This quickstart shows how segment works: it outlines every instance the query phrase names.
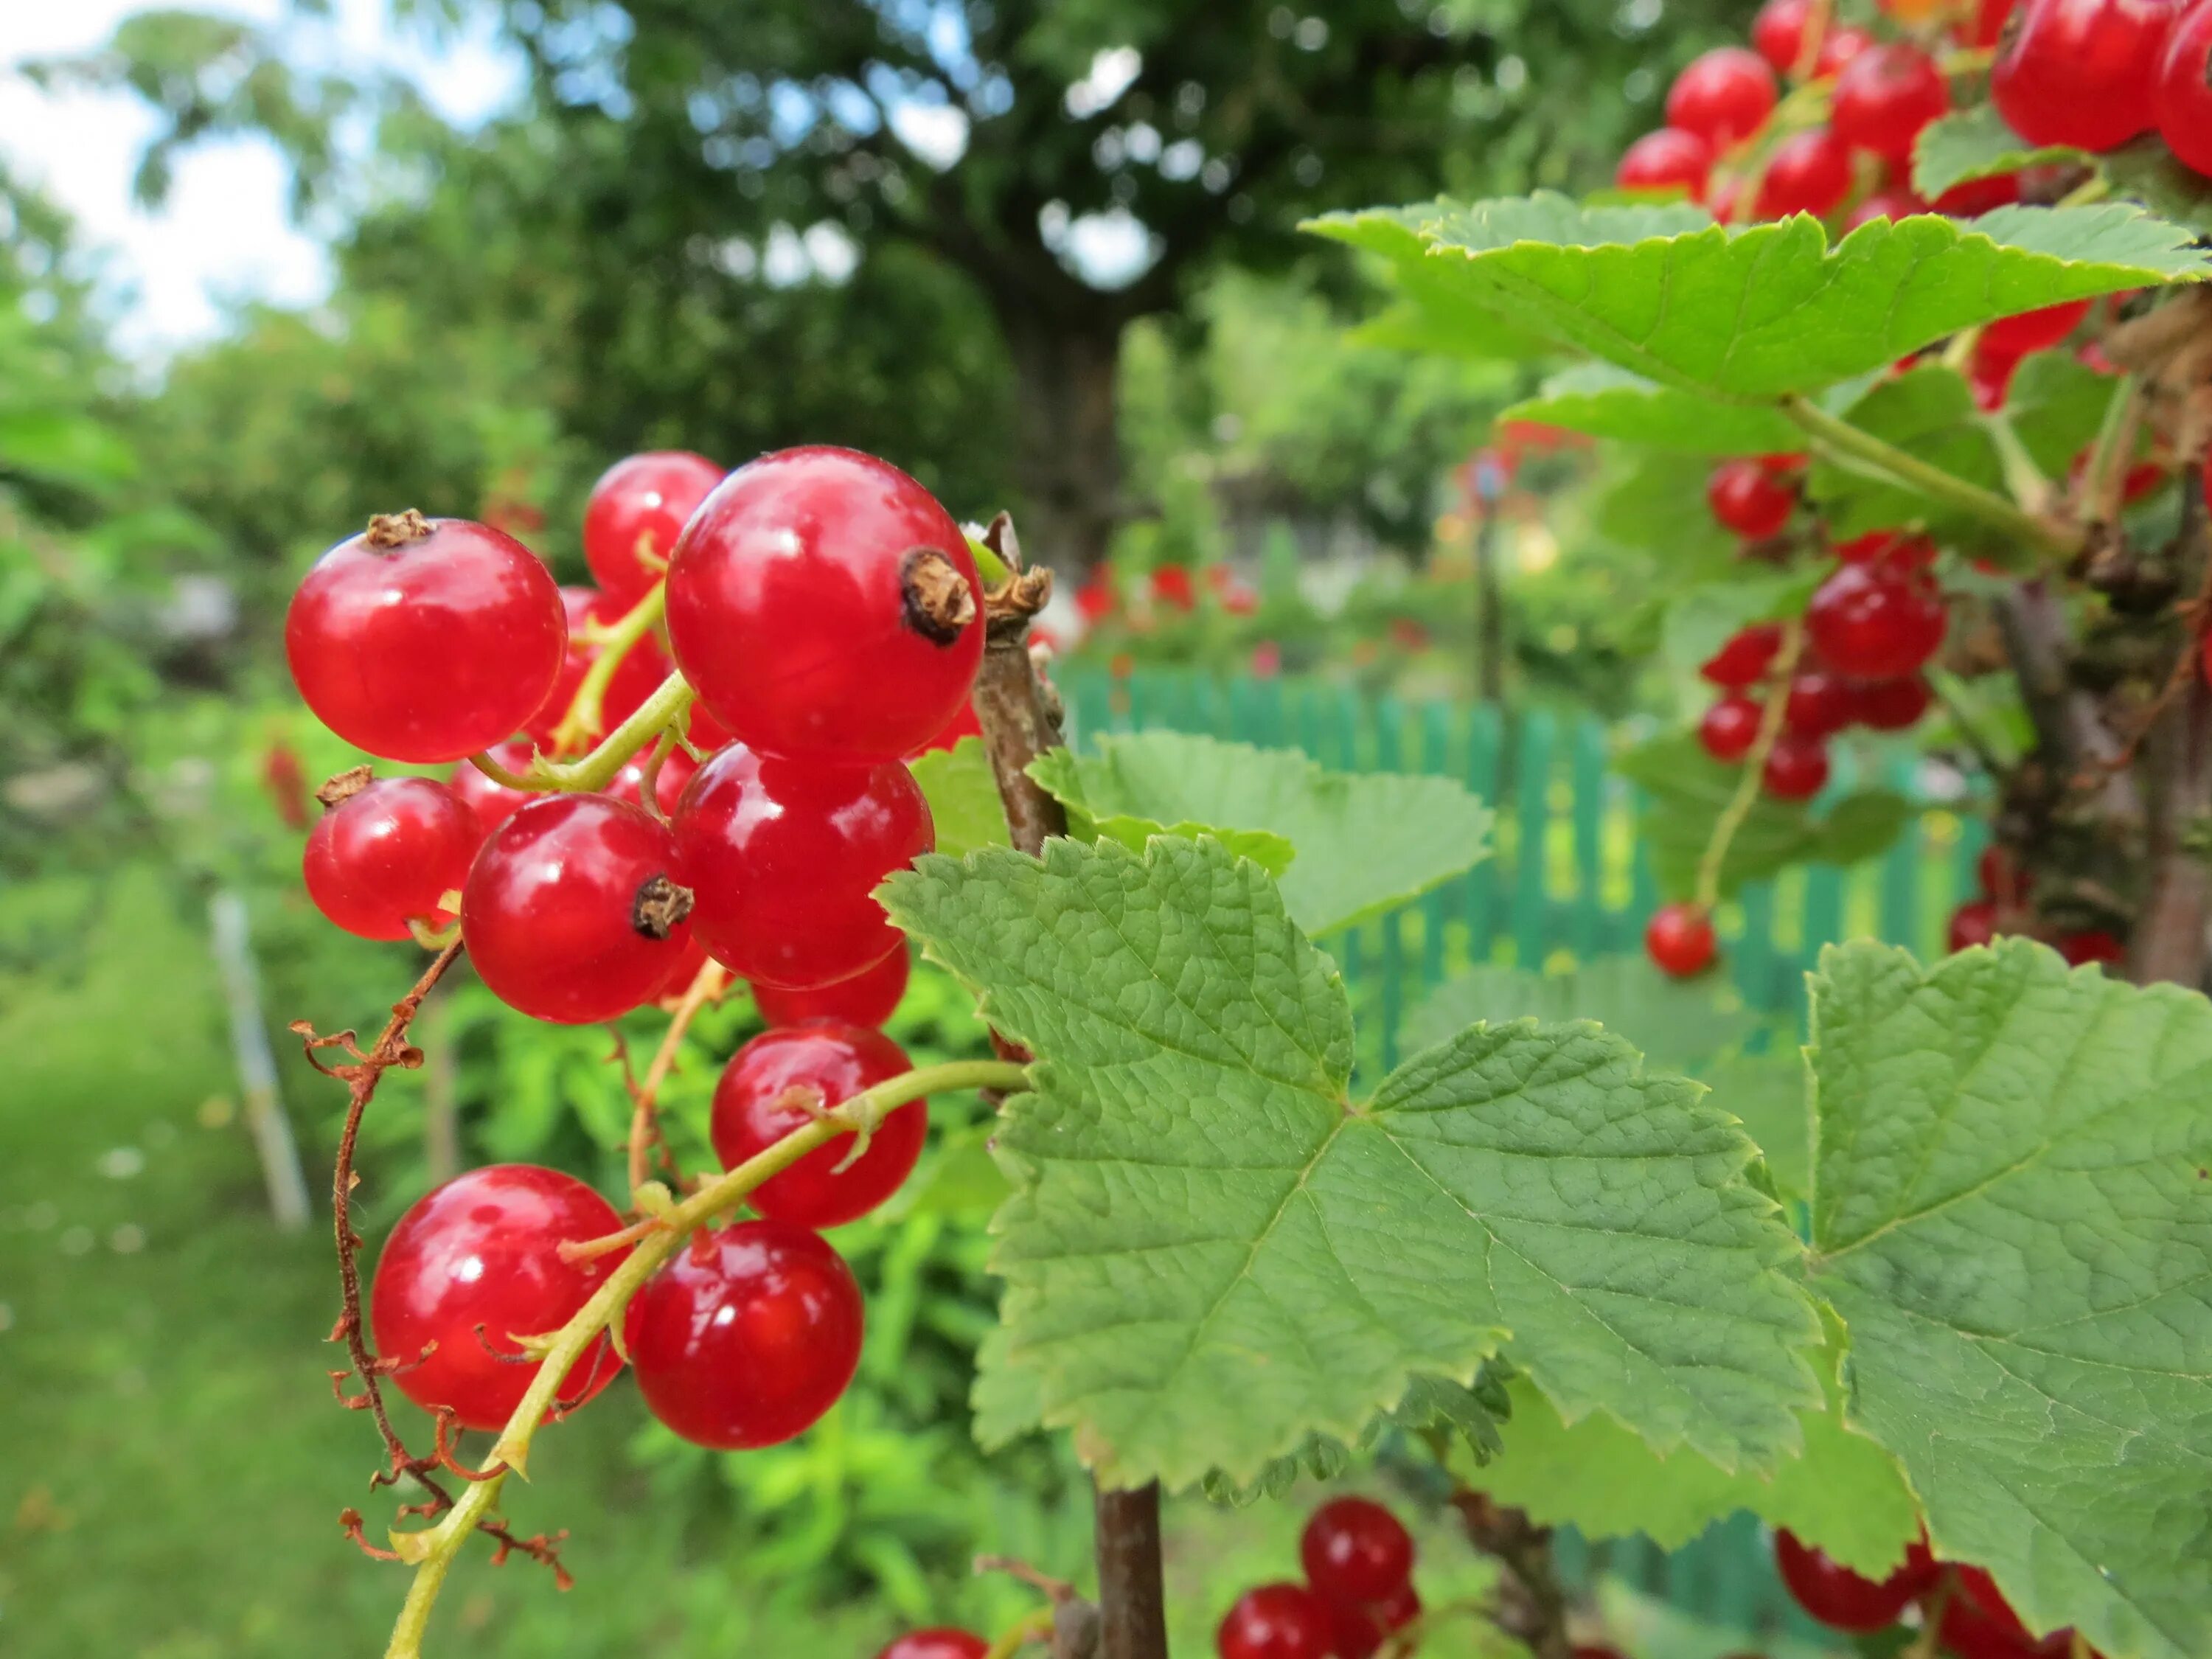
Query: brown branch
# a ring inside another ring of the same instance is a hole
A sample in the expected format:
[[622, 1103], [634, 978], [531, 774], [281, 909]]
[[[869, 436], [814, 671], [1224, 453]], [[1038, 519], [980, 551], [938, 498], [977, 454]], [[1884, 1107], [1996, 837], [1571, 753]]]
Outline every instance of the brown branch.
[[1551, 1555], [1551, 1529], [1535, 1525], [1522, 1510], [1498, 1504], [1486, 1495], [1462, 1486], [1454, 1492], [1451, 1501], [1474, 1547], [1498, 1561], [1501, 1571], [1492, 1620], [1500, 1630], [1527, 1645], [1536, 1659], [1570, 1659], [1571, 1650], [1567, 1631], [1565, 1595], [1559, 1582]]
[[2208, 690], [2202, 665], [2205, 627], [2212, 619], [2212, 550], [2208, 550], [2204, 493], [2185, 483], [2183, 516], [2174, 550], [2183, 578], [2196, 580], [2196, 599], [2178, 608], [2189, 623], [2182, 634], [2174, 669], [2146, 742], [2146, 775], [2151, 787], [2149, 884], [2130, 954], [2130, 975], [2141, 983], [2165, 981], [2198, 988], [2206, 977], [2208, 921], [2212, 921], [2212, 872], [2202, 840], [2212, 820], [2212, 690]]
[[2014, 583], [1996, 602], [1996, 619], [2042, 754], [2051, 758], [2055, 775], [2073, 780], [2075, 787], [2094, 789], [2102, 814], [2114, 828], [2130, 832], [2141, 830], [2142, 806], [2116, 735], [2107, 727], [2093, 698], [2070, 684], [2067, 669], [2074, 651], [2071, 633], [2061, 606], [2040, 580]]

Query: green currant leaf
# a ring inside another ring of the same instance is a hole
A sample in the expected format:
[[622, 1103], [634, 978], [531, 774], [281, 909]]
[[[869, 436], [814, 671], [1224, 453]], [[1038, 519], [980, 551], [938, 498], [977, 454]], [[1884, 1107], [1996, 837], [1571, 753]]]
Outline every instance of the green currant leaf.
[[1418, 233], [1418, 217], [1423, 208], [1331, 216], [1305, 227], [1381, 255], [1388, 263], [1398, 301], [1353, 331], [1354, 343], [1370, 347], [1483, 360], [1531, 361], [1557, 355], [1560, 343], [1499, 307], [1470, 301], [1461, 286], [1427, 258], [1427, 249]]
[[2098, 159], [2106, 176], [2117, 188], [2140, 200], [2161, 216], [2203, 234], [2212, 234], [2212, 180], [2181, 163], [2157, 135], [2150, 134]]
[[1601, 957], [1568, 973], [1542, 974], [1496, 965], [1482, 965], [1438, 987], [1407, 1017], [1401, 1039], [1407, 1049], [1429, 1047], [1480, 1021], [1498, 1024], [1528, 1016], [1547, 1024], [1578, 1019], [1595, 1020], [1641, 1049], [1648, 1064], [1670, 1070], [1692, 1070], [1748, 1038], [1764, 1022], [1736, 1000], [1727, 1006], [1716, 984], [1670, 979], [1639, 955]]
[[1813, 982], [1813, 1060], [1817, 1127], [1809, 1281], [1850, 1327], [1850, 1420], [1894, 1451], [1923, 1504], [1938, 1553], [1984, 1565], [2033, 1630], [2074, 1626], [2108, 1659], [2176, 1659], [2212, 1652], [2212, 1601], [2204, 1595], [2204, 1553], [2212, 1536], [2212, 1004], [2191, 990], [2125, 985], [2026, 939], [2010, 939], [1921, 968], [1905, 952], [1865, 942], [1827, 949]]
[[2018, 137], [2006, 124], [1993, 104], [1984, 102], [1941, 118], [1922, 131], [1913, 149], [1912, 186], [1920, 196], [1930, 202], [1959, 184], [2045, 163], [2080, 164], [2093, 159], [2069, 146], [2037, 146]]
[[1668, 574], [1682, 579], [1707, 576], [1721, 582], [1743, 575], [1740, 542], [1714, 520], [1705, 495], [1711, 464], [1676, 453], [1607, 445], [1593, 512], [1593, 526], [1611, 544], [1647, 554]]
[[930, 750], [907, 763], [928, 804], [935, 830], [936, 850], [957, 857], [982, 847], [1009, 845], [1010, 836], [1002, 801], [981, 738], [963, 737], [951, 750]]
[[1354, 1037], [1341, 978], [1296, 927], [1267, 874], [1212, 842], [1159, 837], [1139, 856], [1113, 842], [1049, 842], [1042, 861], [992, 848], [959, 862], [928, 856], [881, 890], [894, 920], [979, 996], [985, 1018], [1036, 1055], [1030, 1091], [1006, 1103], [997, 1148], [1016, 1190], [994, 1221], [1011, 1367], [1037, 1377], [1046, 1425], [1073, 1429], [1078, 1452], [1106, 1481], [1190, 1486], [1212, 1469], [1241, 1484], [1317, 1433], [1349, 1440], [1421, 1374], [1464, 1381], [1502, 1352], [1570, 1419], [1607, 1411], [1661, 1450], [1686, 1443], [1724, 1468], [1768, 1468], [1796, 1449], [1799, 1410], [1818, 1399], [1806, 1354], [1818, 1325], [1790, 1271], [1798, 1249], [1773, 1204], [1743, 1178], [1754, 1149], [1694, 1083], [1645, 1071], [1633, 1049], [1594, 1025], [1476, 1027], [1408, 1060], [1361, 1103], [1347, 1097]]
[[1458, 783], [1443, 777], [1330, 771], [1298, 753], [1168, 732], [1103, 738], [1089, 754], [1054, 749], [1031, 763], [1031, 773], [1085, 829], [1140, 851], [1149, 836], [1206, 830], [1279, 875], [1291, 918], [1310, 933], [1327, 933], [1401, 902], [1463, 872], [1486, 855], [1492, 811]]
[[1577, 363], [1546, 380], [1539, 395], [1506, 410], [1499, 418], [1543, 422], [1600, 436], [1709, 456], [1734, 456], [1792, 452], [1805, 441], [1801, 429], [1773, 407], [1757, 404], [1733, 404], [1659, 384], [1607, 362]]

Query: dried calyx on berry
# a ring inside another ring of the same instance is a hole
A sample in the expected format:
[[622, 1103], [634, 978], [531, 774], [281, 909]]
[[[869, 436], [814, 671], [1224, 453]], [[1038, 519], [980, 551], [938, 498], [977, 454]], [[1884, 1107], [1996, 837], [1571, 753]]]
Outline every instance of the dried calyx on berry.
[[939, 647], [955, 644], [977, 613], [974, 593], [963, 574], [942, 551], [931, 546], [915, 546], [902, 556], [900, 575], [904, 625]]
[[691, 890], [673, 882], [665, 873], [657, 873], [647, 878], [637, 890], [632, 910], [632, 926], [641, 936], [660, 941], [669, 938], [676, 927], [690, 916], [695, 902]]
[[397, 549], [426, 538], [433, 533], [434, 527], [428, 519], [417, 509], [410, 507], [396, 514], [373, 515], [368, 521], [364, 538], [370, 548], [382, 550]]

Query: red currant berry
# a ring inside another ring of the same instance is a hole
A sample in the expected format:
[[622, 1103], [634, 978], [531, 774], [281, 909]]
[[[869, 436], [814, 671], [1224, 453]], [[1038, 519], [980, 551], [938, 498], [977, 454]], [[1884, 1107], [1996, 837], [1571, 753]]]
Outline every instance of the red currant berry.
[[2069, 965], [2079, 966], [2093, 963], [2115, 965], [2124, 963], [2126, 950], [2124, 942], [2108, 931], [2099, 929], [2080, 931], [2065, 936], [2058, 941], [2057, 949]]
[[698, 506], [724, 477], [723, 469], [700, 455], [681, 452], [653, 452], [630, 456], [614, 464], [596, 483], [586, 503], [583, 529], [584, 556], [597, 581], [614, 600], [617, 612], [633, 604], [662, 577], [684, 526]]
[[1766, 793], [1776, 799], [1792, 801], [1808, 799], [1817, 794], [1828, 781], [1830, 767], [1826, 744], [1784, 732], [1777, 739], [1767, 757], [1762, 773], [1762, 784]]
[[1791, 75], [1803, 51], [1805, 33], [1813, 8], [1811, 0], [1766, 0], [1755, 16], [1749, 33], [1753, 46], [1778, 76]]
[[1669, 126], [1639, 137], [1626, 151], [1616, 170], [1615, 183], [1623, 189], [1658, 191], [1677, 191], [1697, 202], [1704, 198], [1712, 162], [1711, 148], [1699, 137]]
[[2021, 200], [2021, 178], [2017, 173], [1996, 174], [1965, 181], [1941, 192], [1933, 204], [1935, 211], [1957, 219], [1972, 218]]
[[1947, 949], [1953, 952], [1990, 944], [1997, 934], [1997, 905], [1989, 899], [1969, 901], [1954, 908], [1947, 928]]
[[1861, 54], [1876, 44], [1875, 37], [1869, 32], [1856, 26], [1845, 24], [1831, 27], [1822, 40], [1814, 65], [1814, 77], [1823, 79], [1836, 76]]
[[1893, 1624], [1920, 1591], [1920, 1571], [1911, 1559], [1883, 1581], [1872, 1581], [1844, 1567], [1784, 1529], [1775, 1534], [1776, 1563], [1786, 1588], [1810, 1617], [1837, 1630], [1862, 1633], [1883, 1630]]
[[1853, 684], [1832, 675], [1814, 671], [1796, 674], [1791, 680], [1784, 711], [1784, 731], [1791, 736], [1817, 743], [1844, 729], [1854, 718], [1856, 702]]
[[414, 764], [455, 761], [510, 737], [544, 701], [561, 667], [567, 637], [559, 592], [544, 565], [514, 538], [477, 523], [401, 514], [374, 519], [369, 531], [330, 549], [310, 569], [289, 603], [285, 626], [286, 652], [293, 676], [307, 703], [331, 731], [375, 756]]
[[1715, 761], [1731, 764], [1741, 762], [1753, 746], [1763, 720], [1762, 710], [1757, 702], [1740, 694], [1721, 698], [1709, 708], [1699, 723], [1698, 734], [1701, 745]]
[[[554, 1332], [573, 1317], [628, 1254], [625, 1249], [570, 1264], [558, 1255], [558, 1244], [602, 1237], [621, 1231], [622, 1218], [599, 1194], [566, 1173], [537, 1166], [505, 1164], [471, 1170], [431, 1191], [410, 1209], [393, 1230], [375, 1266], [368, 1314], [380, 1356], [399, 1364], [390, 1380], [410, 1400], [426, 1409], [449, 1408], [465, 1429], [498, 1430], [520, 1404], [538, 1368], [510, 1362], [523, 1351], [515, 1339]], [[603, 1335], [573, 1364], [558, 1392], [563, 1405], [576, 1406], [595, 1395], [621, 1366]]]
[[898, 1638], [881, 1650], [876, 1659], [985, 1659], [990, 1644], [982, 1638], [965, 1631], [949, 1628], [934, 1628], [909, 1632]]
[[1977, 877], [1983, 892], [2004, 905], [2015, 906], [2025, 901], [2033, 889], [2033, 874], [2021, 866], [2016, 857], [2002, 843], [1993, 843], [1984, 849], [1977, 860]]
[[2004, 27], [2012, 13], [2017, 0], [1977, 0], [1972, 16], [1962, 21], [1954, 31], [1960, 44], [1968, 47], [1989, 48], [1996, 46], [2002, 36]]
[[470, 956], [484, 983], [502, 1001], [534, 1018], [581, 1024], [611, 1019], [655, 997], [683, 957], [689, 936], [690, 896], [671, 877], [678, 859], [669, 829], [635, 805], [597, 795], [562, 794], [538, 799], [520, 809], [484, 842], [463, 887], [462, 927]]
[[1365, 1604], [1322, 1597], [1331, 1622], [1332, 1643], [1328, 1651], [1333, 1659], [1374, 1659], [1386, 1637], [1374, 1610]]
[[1723, 527], [1747, 539], [1760, 539], [1778, 534], [1786, 526], [1796, 505], [1796, 492], [1787, 474], [1777, 474], [1754, 459], [1725, 461], [1709, 476], [1705, 498], [1715, 520]]
[[[815, 1115], [912, 1069], [898, 1044], [866, 1026], [821, 1022], [763, 1033], [744, 1044], [729, 1061], [714, 1091], [711, 1124], [712, 1142], [725, 1169], [734, 1169], [813, 1120]], [[890, 1113], [856, 1160], [851, 1141], [842, 1138], [812, 1152], [754, 1190], [750, 1200], [761, 1216], [818, 1230], [841, 1225], [870, 1212], [896, 1191], [914, 1169], [927, 1135], [927, 1108], [918, 1101]]]
[[1156, 604], [1183, 613], [1194, 610], [1195, 595], [1189, 568], [1178, 564], [1168, 564], [1154, 568], [1149, 580], [1151, 595]]
[[2160, 137], [2179, 160], [2200, 174], [2212, 175], [2212, 8], [2199, 0], [2174, 23], [2159, 67], [2152, 104]]
[[1924, 678], [1916, 675], [1860, 683], [1850, 687], [1850, 720], [1878, 732], [1907, 731], [1918, 724], [1931, 705], [1934, 696]]
[[1646, 953], [1662, 971], [1674, 977], [1686, 977], [1699, 973], [1711, 965], [1717, 953], [1717, 938], [1710, 919], [1702, 909], [1693, 904], [1677, 902], [1661, 906], [1651, 917], [1645, 932]]
[[1877, 219], [1893, 222], [1907, 217], [1927, 213], [1930, 210], [1928, 204], [1909, 190], [1893, 188], [1870, 194], [1845, 217], [1844, 228], [1846, 234]]
[[1741, 629], [1699, 668], [1700, 676], [1711, 683], [1727, 690], [1741, 690], [1758, 684], [1767, 673], [1781, 645], [1781, 628], [1778, 623], [1759, 623]]
[[[610, 595], [589, 588], [569, 586], [560, 590], [568, 629], [568, 646], [555, 686], [524, 727], [527, 735], [550, 749], [556, 732], [566, 720], [579, 686], [601, 649], [583, 638], [586, 629], [606, 627], [621, 619], [623, 606]], [[603, 696], [599, 728], [585, 733], [585, 746], [633, 714], [661, 684], [672, 670], [666, 659], [649, 637], [634, 642], [616, 667]]]
[[328, 921], [347, 932], [374, 940], [406, 939], [410, 918], [441, 927], [451, 919], [438, 903], [442, 895], [459, 890], [480, 837], [471, 810], [445, 786], [427, 778], [403, 777], [374, 781], [325, 812], [307, 836], [301, 869], [310, 898]]
[[1668, 125], [1703, 139], [1717, 155], [1759, 131], [1772, 110], [1778, 96], [1774, 72], [1758, 54], [1740, 47], [1717, 47], [1701, 55], [1681, 70], [1669, 91], [1666, 109]]
[[903, 996], [909, 980], [909, 962], [906, 951], [896, 950], [878, 964], [849, 979], [810, 991], [788, 991], [764, 986], [752, 987], [755, 1002], [763, 1019], [772, 1027], [791, 1027], [819, 1019], [830, 1019], [865, 1027], [879, 1027], [893, 1015]]
[[1301, 1585], [1280, 1583], [1259, 1586], [1240, 1597], [1225, 1615], [1216, 1635], [1218, 1659], [1328, 1659], [1333, 1644], [1334, 1631], [1328, 1608], [1320, 1597]]
[[847, 1263], [817, 1233], [787, 1223], [763, 1218], [699, 1235], [676, 1253], [632, 1301], [624, 1331], [640, 1391], [653, 1414], [683, 1438], [718, 1449], [756, 1449], [789, 1441], [820, 1419], [845, 1391], [857, 1368], [865, 1324], [861, 1293]]
[[945, 726], [917, 750], [909, 752], [905, 758], [910, 761], [927, 752], [951, 750], [963, 738], [981, 736], [980, 720], [971, 702], [963, 704]]
[[1391, 1595], [1375, 1603], [1372, 1609], [1376, 1620], [1386, 1635], [1405, 1627], [1420, 1616], [1423, 1606], [1418, 1592], [1409, 1580]]
[[848, 450], [811, 447], [773, 454], [735, 471], [698, 510], [678, 549], [667, 580], [667, 626], [676, 659], [715, 720], [760, 752], [846, 762], [893, 761], [933, 738], [967, 701], [982, 650], [981, 599], [974, 561], [957, 523], [919, 483], [887, 463]]
[[[448, 779], [448, 787], [477, 817], [480, 842], [524, 804], [535, 798], [532, 793], [511, 788], [497, 781], [470, 762], [465, 760], [455, 766]], [[511, 773], [520, 774], [531, 765], [533, 750], [527, 740], [512, 739], [488, 750], [489, 757]]]
[[2082, 300], [2017, 314], [1991, 322], [1982, 331], [1981, 344], [1993, 355], [2017, 359], [2031, 352], [2057, 345], [2074, 331], [2090, 309], [2090, 301]]
[[1815, 591], [1805, 614], [1808, 637], [1822, 659], [1836, 672], [1860, 679], [1893, 679], [1915, 674], [1942, 645], [1948, 619], [1940, 592], [1924, 578], [1887, 564], [1842, 566]]
[[1776, 220], [1802, 213], [1820, 219], [1837, 209], [1850, 191], [1852, 178], [1849, 151], [1831, 130], [1822, 127], [1792, 134], [1773, 149], [1759, 187], [1755, 216], [1764, 220]]
[[2096, 152], [2109, 151], [2154, 125], [2154, 87], [2175, 10], [2174, 0], [2026, 0], [2004, 34], [1990, 71], [1990, 98], [2011, 130], [2033, 145], [2069, 145]]
[[655, 1000], [682, 997], [689, 989], [701, 970], [708, 965], [710, 959], [695, 934], [687, 939], [683, 954], [672, 967], [667, 975], [655, 994]]
[[776, 988], [811, 990], [866, 971], [902, 945], [872, 894], [884, 878], [933, 847], [933, 829], [923, 794], [904, 767], [835, 765], [758, 756], [742, 744], [732, 744], [702, 766], [681, 799], [672, 823], [683, 878], [696, 896], [693, 924], [709, 952], [741, 977]]
[[1326, 1502], [1312, 1514], [1301, 1537], [1301, 1560], [1309, 1583], [1322, 1596], [1363, 1603], [1379, 1602], [1401, 1591], [1408, 1583], [1413, 1559], [1413, 1544], [1405, 1528], [1386, 1507], [1364, 1498], [1348, 1497]]
[[[700, 765], [680, 748], [672, 750], [663, 757], [655, 778], [654, 798], [659, 814], [664, 817], [672, 814], [684, 790]], [[609, 797], [641, 806], [645, 761], [642, 756], [624, 765], [604, 792]]]
[[1830, 119], [1836, 136], [1850, 147], [1879, 155], [1896, 167], [1909, 168], [1915, 143], [1922, 131], [1949, 110], [1948, 82], [1933, 58], [1919, 48], [1904, 41], [1879, 44], [1858, 54], [1843, 69], [1836, 82]]
[[1620, 1650], [1609, 1645], [1597, 1644], [1577, 1645], [1571, 1651], [1571, 1659], [1626, 1659]]
[[1838, 545], [1833, 550], [1843, 563], [1862, 565], [1881, 564], [1900, 571], [1924, 570], [1935, 563], [1938, 550], [1934, 542], [1926, 537], [1890, 531], [1877, 531]]

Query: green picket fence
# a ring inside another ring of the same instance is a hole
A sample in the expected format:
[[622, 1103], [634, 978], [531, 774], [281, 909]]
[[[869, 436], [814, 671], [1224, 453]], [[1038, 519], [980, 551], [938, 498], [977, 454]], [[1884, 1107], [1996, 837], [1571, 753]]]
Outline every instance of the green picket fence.
[[[1331, 684], [1150, 669], [1120, 677], [1079, 665], [1060, 674], [1073, 742], [1084, 746], [1103, 734], [1166, 729], [1302, 750], [1330, 768], [1447, 775], [1462, 781], [1498, 813], [1493, 855], [1467, 875], [1374, 921], [1320, 940], [1339, 964], [1355, 1006], [1362, 1072], [1374, 1077], [1396, 1063], [1404, 1017], [1429, 989], [1477, 963], [1502, 963], [1540, 969], [1641, 948], [1641, 933], [1660, 896], [1636, 830], [1637, 791], [1607, 769], [1618, 733], [1595, 720], [1533, 708], [1506, 718], [1497, 708], [1371, 696]], [[1924, 809], [1883, 857], [1850, 869], [1813, 866], [1747, 888], [1717, 917], [1735, 993], [1753, 1010], [1803, 1016], [1805, 972], [1827, 942], [1870, 937], [1937, 954], [1950, 909], [1975, 892], [1974, 862], [1986, 837], [1976, 817], [1929, 798], [1910, 761], [1896, 760], [1868, 780], [1839, 752], [1836, 788], [1875, 781], [1921, 803]], [[1746, 1512], [1718, 1524], [1685, 1548], [1664, 1553], [1641, 1539], [1593, 1546], [1564, 1532], [1559, 1558], [1569, 1581], [1585, 1585], [1607, 1572], [1703, 1621], [1759, 1638], [1784, 1635], [1833, 1650], [1838, 1639], [1802, 1616], [1775, 1577], [1759, 1522]]]

